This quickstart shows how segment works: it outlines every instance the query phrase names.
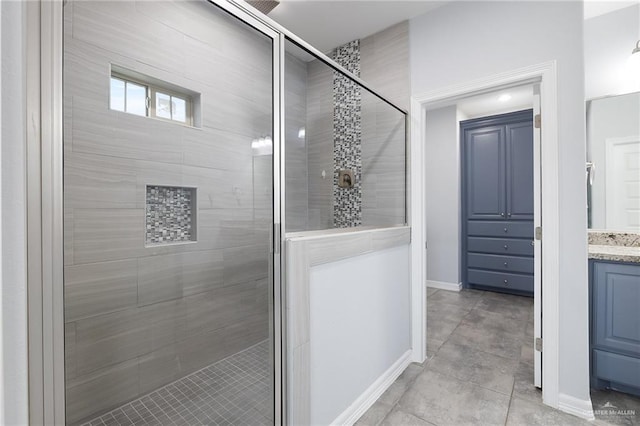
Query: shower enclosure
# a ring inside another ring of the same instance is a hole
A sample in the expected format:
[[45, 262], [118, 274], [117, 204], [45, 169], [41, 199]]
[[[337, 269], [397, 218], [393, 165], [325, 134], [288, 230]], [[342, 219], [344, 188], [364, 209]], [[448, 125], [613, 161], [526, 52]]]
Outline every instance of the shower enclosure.
[[60, 287], [64, 326], [64, 380], [54, 379], [56, 389], [64, 388], [64, 399], [58, 398], [67, 424], [282, 424], [286, 394], [282, 372], [285, 361], [281, 245], [286, 232], [406, 224], [406, 114], [344, 71], [341, 66], [358, 75], [353, 45], [332, 52], [333, 61], [233, 1], [68, 1], [63, 5], [62, 174], [63, 272], [54, 278], [53, 305]]
[[68, 2], [64, 8], [64, 273], [66, 400], [67, 423], [115, 424], [268, 424], [274, 421], [273, 255], [271, 248], [273, 214], [274, 38], [205, 1], [174, 2], [120, 1], [94, 2]]

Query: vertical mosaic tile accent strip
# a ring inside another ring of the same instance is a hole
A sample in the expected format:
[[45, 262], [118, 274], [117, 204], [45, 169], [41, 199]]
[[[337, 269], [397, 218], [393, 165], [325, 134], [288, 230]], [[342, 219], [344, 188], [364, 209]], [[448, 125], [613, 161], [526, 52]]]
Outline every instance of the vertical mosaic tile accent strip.
[[[333, 83], [333, 91], [334, 111], [333, 122], [334, 144], [334, 180], [333, 184], [334, 206], [334, 227], [341, 228], [358, 226], [362, 224], [361, 153], [361, 137], [362, 133], [361, 122], [361, 87], [340, 73], [334, 70]], [[357, 76], [360, 76], [360, 40], [355, 40], [334, 50], [332, 55], [334, 60]], [[354, 174], [355, 185], [351, 188], [339, 188], [338, 183], [338, 173], [339, 169], [351, 169]]]
[[146, 243], [151, 245], [195, 241], [195, 219], [194, 215], [195, 201], [195, 188], [159, 186], [146, 186]]

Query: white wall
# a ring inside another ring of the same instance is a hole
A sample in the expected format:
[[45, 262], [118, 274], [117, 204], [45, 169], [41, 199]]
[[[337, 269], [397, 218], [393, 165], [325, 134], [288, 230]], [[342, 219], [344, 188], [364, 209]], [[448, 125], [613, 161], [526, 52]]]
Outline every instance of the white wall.
[[460, 190], [459, 167], [460, 155], [458, 137], [457, 109], [455, 105], [434, 110], [428, 111], [426, 115], [425, 178], [425, 201], [427, 249], [427, 281], [458, 285], [460, 281]]
[[586, 100], [607, 95], [614, 95], [640, 91], [640, 60], [636, 66], [631, 65], [629, 59], [632, 50], [640, 38], [640, 3], [636, 5], [618, 10], [586, 20], [584, 24], [585, 92]]
[[313, 267], [310, 272], [310, 353], [311, 425], [328, 425], [342, 413], [410, 348], [409, 245], [392, 248]]
[[1, 75], [0, 79], [1, 103], [0, 116], [1, 138], [0, 161], [1, 200], [2, 218], [0, 226], [1, 244], [0, 321], [2, 325], [0, 343], [0, 425], [23, 425], [28, 423], [26, 283], [26, 257], [25, 224], [26, 204], [25, 181], [25, 125], [23, 36], [25, 3], [2, 1], [0, 7]]
[[410, 21], [412, 95], [416, 96], [441, 88], [551, 60], [557, 60], [558, 101], [559, 179], [560, 231], [560, 262], [559, 385], [560, 393], [584, 401], [589, 401], [588, 314], [587, 252], [586, 235], [586, 183], [584, 178], [585, 146], [583, 42], [583, 6], [581, 2], [453, 2]]

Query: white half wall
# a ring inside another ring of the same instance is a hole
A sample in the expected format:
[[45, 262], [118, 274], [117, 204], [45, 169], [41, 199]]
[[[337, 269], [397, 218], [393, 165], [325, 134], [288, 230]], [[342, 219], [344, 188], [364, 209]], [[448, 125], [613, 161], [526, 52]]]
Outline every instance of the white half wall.
[[457, 106], [452, 106], [429, 111], [426, 113], [425, 178], [426, 239], [427, 243], [426, 258], [427, 284], [431, 281], [453, 283], [460, 283], [460, 202], [460, 157], [458, 135]]
[[1, 335], [0, 340], [0, 425], [28, 425], [27, 319], [26, 278], [26, 206], [25, 119], [24, 52], [25, 2], [2, 1], [0, 5], [1, 99], [0, 119], [1, 129], [0, 170], [2, 219], [0, 226], [1, 255], [0, 312]]
[[[410, 21], [410, 52], [413, 98], [448, 87], [550, 61], [557, 61], [557, 91], [559, 182], [559, 292], [558, 322], [559, 344], [559, 392], [581, 401], [589, 401], [589, 338], [586, 222], [585, 139], [583, 40], [583, 2], [452, 2]], [[557, 394], [555, 400], [545, 402], [558, 407]]]
[[310, 425], [329, 425], [346, 410], [381, 376], [411, 348], [410, 322], [409, 267], [409, 246], [405, 245], [312, 267], [310, 273], [310, 388], [311, 394]]

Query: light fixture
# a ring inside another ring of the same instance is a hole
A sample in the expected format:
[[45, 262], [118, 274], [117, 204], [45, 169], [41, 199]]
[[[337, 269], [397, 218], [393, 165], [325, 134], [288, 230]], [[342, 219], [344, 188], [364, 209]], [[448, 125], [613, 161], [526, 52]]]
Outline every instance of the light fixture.
[[507, 94], [503, 94], [499, 96], [498, 100], [501, 102], [506, 102], [510, 100], [512, 98], [511, 95]]

